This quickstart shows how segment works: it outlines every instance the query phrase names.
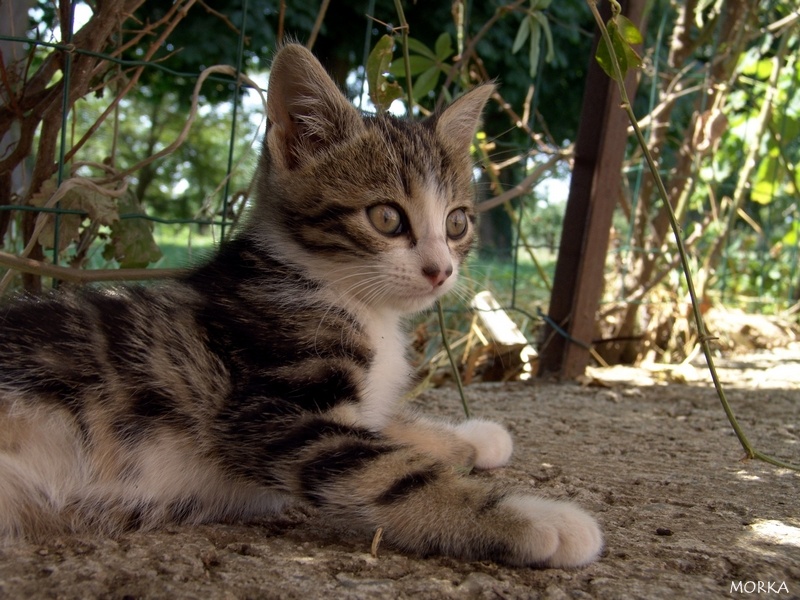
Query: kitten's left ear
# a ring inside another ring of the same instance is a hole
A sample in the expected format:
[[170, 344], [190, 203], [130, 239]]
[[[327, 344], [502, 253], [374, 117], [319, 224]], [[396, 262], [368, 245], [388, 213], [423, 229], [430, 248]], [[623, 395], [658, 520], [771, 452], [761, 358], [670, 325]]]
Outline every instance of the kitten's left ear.
[[475, 133], [481, 121], [481, 114], [489, 98], [496, 88], [493, 84], [485, 84], [471, 90], [457, 99], [436, 117], [435, 128], [442, 142], [453, 152], [459, 154], [468, 152]]
[[278, 52], [273, 62], [270, 73], [267, 107], [269, 125], [267, 142], [272, 158], [280, 158], [285, 166], [291, 169], [312, 158], [317, 154], [355, 135], [364, 128], [359, 113], [347, 100], [319, 62], [308, 49], [298, 44], [288, 44]]

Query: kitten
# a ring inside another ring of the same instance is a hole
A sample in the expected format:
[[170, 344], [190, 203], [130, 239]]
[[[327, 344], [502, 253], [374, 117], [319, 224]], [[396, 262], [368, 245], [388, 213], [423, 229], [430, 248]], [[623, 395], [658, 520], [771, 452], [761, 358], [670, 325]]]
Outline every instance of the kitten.
[[410, 377], [401, 318], [427, 308], [451, 288], [474, 237], [469, 145], [493, 86], [478, 87], [426, 122], [413, 123], [383, 115], [363, 118], [346, 100], [313, 56], [300, 45], [287, 45], [276, 56], [271, 73], [268, 100], [268, 129], [257, 173], [255, 207], [237, 239], [224, 243], [209, 262], [165, 286], [82, 290], [19, 300], [0, 308], [0, 538], [38, 538], [60, 532], [92, 530], [113, 535], [131, 528], [153, 529], [168, 523], [247, 519], [277, 512], [291, 501], [304, 502], [369, 533], [382, 526], [386, 542], [408, 552], [500, 561], [513, 565], [572, 567], [596, 559], [603, 541], [595, 520], [574, 506], [509, 490], [466, 475], [470, 467], [489, 469], [507, 464], [513, 447], [510, 436], [500, 425], [477, 419], [454, 425], [425, 420], [398, 403]]

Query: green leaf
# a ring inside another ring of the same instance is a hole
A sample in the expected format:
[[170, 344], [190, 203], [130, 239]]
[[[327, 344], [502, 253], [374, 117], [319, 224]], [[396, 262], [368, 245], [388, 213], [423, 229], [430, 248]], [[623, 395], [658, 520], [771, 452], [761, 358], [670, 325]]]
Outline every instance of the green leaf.
[[370, 53], [367, 60], [366, 69], [367, 80], [370, 86], [377, 85], [379, 79], [387, 70], [392, 60], [394, 40], [390, 35], [383, 35], [380, 39]]
[[758, 61], [756, 70], [755, 77], [760, 80], [765, 81], [769, 80], [773, 70], [774, 66], [774, 62], [771, 58], [767, 58]]
[[545, 35], [545, 39], [547, 48], [547, 53], [545, 59], [545, 61], [549, 63], [553, 61], [555, 57], [553, 38], [552, 33], [547, 16], [544, 13], [536, 11], [532, 15], [540, 24]]
[[[782, 140], [797, 140], [800, 136], [800, 113], [797, 112], [797, 109], [792, 110], [787, 103], [787, 108], [782, 111], [773, 111], [771, 116], [772, 122], [772, 126], [775, 130], [780, 132]], [[800, 101], [799, 95], [793, 103]], [[794, 111], [794, 115], [788, 114]]]
[[529, 15], [530, 27], [529, 63], [529, 74], [532, 79], [535, 78], [538, 69], [541, 44], [540, 45], [541, 40], [542, 28], [539, 21]]
[[767, 155], [761, 160], [756, 173], [755, 182], [752, 187], [750, 197], [752, 201], [764, 205], [770, 204], [780, 192], [781, 185], [783, 181], [783, 169], [779, 159], [779, 151], [777, 147], [773, 147]]
[[742, 74], [759, 80], [760, 81], [767, 81], [772, 74], [772, 70], [775, 66], [774, 61], [770, 58], [763, 58], [759, 60], [748, 60], [745, 58], [745, 65], [742, 69]]
[[[619, 65], [623, 80], [629, 69], [641, 67], [641, 59], [631, 46], [632, 43], [640, 43], [642, 38], [635, 26], [627, 19], [620, 15], [609, 21], [606, 26], [612, 46], [613, 54]], [[612, 55], [606, 43], [605, 37], [601, 37], [595, 57], [598, 63], [608, 76], [614, 80], [619, 81], [613, 65]], [[622, 26], [618, 26], [617, 19], [621, 22]]]
[[527, 16], [523, 18], [512, 46], [512, 55], [518, 52], [528, 38], [530, 31], [530, 26], [531, 22]]
[[370, 99], [379, 111], [387, 110], [394, 100], [402, 96], [402, 89], [397, 82], [389, 82], [385, 75], [389, 70], [393, 55], [394, 38], [385, 34], [375, 45], [368, 58], [366, 66], [366, 72]]
[[443, 62], [449, 58], [454, 53], [451, 36], [446, 31], [438, 37], [435, 43], [435, 53], [438, 60]]
[[[597, 62], [609, 78], [615, 81], [619, 80], [614, 67], [608, 44], [605, 37], [601, 37], [599, 40], [597, 49], [595, 54], [595, 58]], [[624, 75], [625, 70], [622, 64], [620, 62], [620, 68]], [[619, 55], [616, 59], [620, 60]]]
[[414, 97], [417, 101], [425, 96], [434, 89], [438, 81], [441, 71], [436, 65], [420, 75], [414, 83], [413, 90]]
[[[409, 57], [410, 75], [415, 76], [438, 64], [435, 61], [425, 56], [417, 55], [412, 55]], [[401, 57], [400, 59], [393, 61], [388, 71], [392, 75], [397, 78], [406, 77], [404, 60]]]
[[800, 245], [800, 222], [795, 221], [791, 225], [790, 230], [783, 236], [782, 241], [784, 245], [791, 246]]
[[[436, 60], [437, 58], [436, 54], [422, 42], [414, 38], [409, 37], [407, 41], [409, 50], [421, 55], [426, 56], [432, 60]], [[398, 40], [402, 45], [403, 41], [403, 38], [398, 38]]]
[[642, 35], [636, 26], [629, 19], [622, 15], [618, 15], [616, 18], [616, 22], [622, 39], [630, 45], [640, 44], [643, 43], [643, 39]]
[[[131, 218], [114, 221], [110, 226], [111, 231], [108, 243], [103, 250], [103, 256], [106, 260], [115, 259], [119, 263], [121, 268], [142, 268], [160, 259], [162, 254], [152, 235], [153, 224], [145, 219]], [[144, 213], [140, 204], [132, 192], [129, 191], [118, 199], [119, 211], [124, 214]]]
[[762, 205], [768, 205], [773, 201], [778, 187], [771, 181], [762, 180], [755, 183], [751, 189], [751, 193], [750, 197], [752, 201]]

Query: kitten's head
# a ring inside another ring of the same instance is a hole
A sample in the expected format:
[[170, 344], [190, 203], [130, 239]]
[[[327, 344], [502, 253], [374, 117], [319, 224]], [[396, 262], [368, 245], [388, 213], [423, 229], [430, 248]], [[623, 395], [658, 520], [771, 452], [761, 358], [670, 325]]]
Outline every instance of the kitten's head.
[[471, 246], [474, 235], [472, 169], [469, 148], [483, 108], [494, 87], [480, 86], [455, 101], [444, 111], [420, 123], [397, 119], [384, 114], [366, 118], [350, 105], [313, 55], [300, 45], [288, 45], [279, 52], [272, 65], [268, 95], [268, 128], [258, 174], [257, 203], [249, 229], [274, 251], [305, 268], [311, 276], [346, 297], [408, 313], [426, 308], [453, 286], [459, 268]]

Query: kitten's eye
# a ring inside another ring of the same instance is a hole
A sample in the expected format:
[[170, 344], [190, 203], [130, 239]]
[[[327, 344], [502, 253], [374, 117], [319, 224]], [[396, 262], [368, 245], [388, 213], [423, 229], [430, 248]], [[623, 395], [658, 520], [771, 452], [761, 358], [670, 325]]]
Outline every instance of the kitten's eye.
[[464, 236], [468, 228], [468, 219], [464, 209], [456, 209], [447, 216], [446, 223], [446, 230], [448, 237], [455, 240]]
[[405, 231], [404, 219], [400, 210], [390, 205], [382, 204], [371, 207], [366, 211], [372, 224], [380, 233], [391, 236], [399, 235]]

